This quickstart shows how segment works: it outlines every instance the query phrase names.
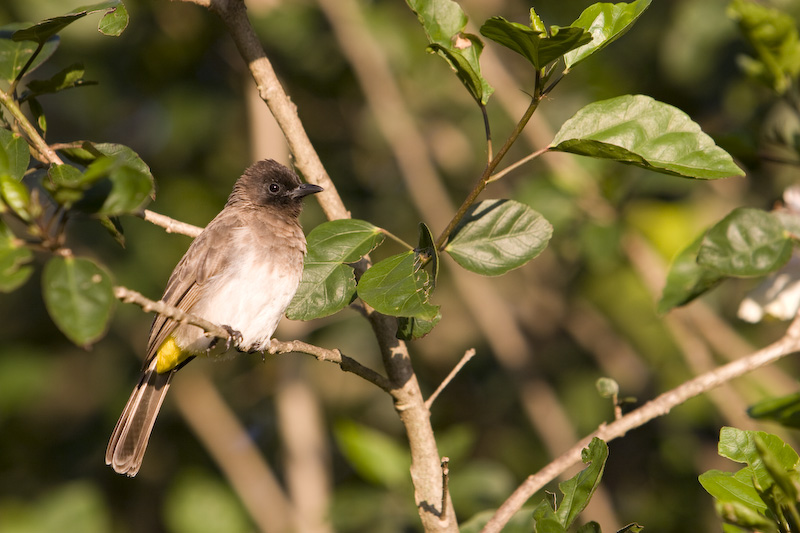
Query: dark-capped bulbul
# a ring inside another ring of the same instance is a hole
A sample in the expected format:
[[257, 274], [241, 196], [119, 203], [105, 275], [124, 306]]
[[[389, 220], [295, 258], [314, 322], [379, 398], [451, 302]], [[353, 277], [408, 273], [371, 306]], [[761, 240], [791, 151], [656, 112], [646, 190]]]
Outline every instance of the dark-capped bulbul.
[[[262, 351], [268, 348], [270, 339], [297, 289], [302, 275], [306, 241], [298, 220], [304, 196], [323, 191], [319, 186], [301, 182], [294, 172], [273, 160], [262, 160], [250, 166], [236, 182], [224, 208], [195, 239], [170, 276], [162, 299], [165, 303], [229, 329], [241, 351]], [[216, 343], [198, 327], [180, 323], [158, 314], [152, 324], [142, 376], [128, 401], [114, 430], [106, 451], [106, 463], [119, 473], [133, 477], [138, 473], [157, 415], [174, 374], [195, 356], [209, 353]]]

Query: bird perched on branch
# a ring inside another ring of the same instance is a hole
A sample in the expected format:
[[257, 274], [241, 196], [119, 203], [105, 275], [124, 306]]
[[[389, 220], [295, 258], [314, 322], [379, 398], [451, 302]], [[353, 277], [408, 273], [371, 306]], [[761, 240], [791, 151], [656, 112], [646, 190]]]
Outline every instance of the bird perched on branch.
[[[236, 182], [224, 208], [195, 239], [170, 276], [162, 299], [166, 304], [224, 327], [230, 334], [225, 350], [233, 339], [237, 348], [243, 351], [262, 351], [268, 348], [270, 339], [297, 289], [302, 275], [306, 241], [298, 220], [304, 196], [323, 191], [320, 186], [300, 182], [295, 172], [272, 160], [262, 160], [250, 166]], [[110, 439], [106, 453], [106, 463], [119, 473], [134, 476], [138, 473], [155, 420], [174, 374], [196, 356], [216, 351], [217, 339], [208, 337], [201, 328], [157, 314], [152, 324], [142, 376], [127, 403]]]

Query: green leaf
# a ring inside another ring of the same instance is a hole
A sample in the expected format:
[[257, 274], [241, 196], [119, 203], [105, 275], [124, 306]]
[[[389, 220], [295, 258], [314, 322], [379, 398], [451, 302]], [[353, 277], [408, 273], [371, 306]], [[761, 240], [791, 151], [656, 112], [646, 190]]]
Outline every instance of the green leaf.
[[107, 216], [138, 213], [153, 196], [155, 188], [154, 179], [149, 168], [133, 150], [124, 145], [104, 143], [102, 144], [91, 144], [87, 146], [90, 152], [96, 151], [96, 159], [88, 165], [82, 183], [93, 184], [85, 193], [84, 199], [75, 206], [81, 210]]
[[75, 167], [65, 164], [60, 165], [51, 165], [48, 171], [48, 179], [43, 181], [43, 185], [57, 203], [69, 208], [83, 197], [84, 191], [91, 184], [85, 178], [85, 174]]
[[547, 220], [528, 206], [512, 200], [484, 200], [472, 206], [455, 229], [452, 236], [445, 249], [457, 263], [466, 269], [480, 274], [492, 276], [500, 275], [523, 265], [535, 257], [545, 249], [552, 235], [552, 227]]
[[[787, 467], [783, 462], [784, 457], [779, 457], [772, 447], [759, 436], [755, 435], [754, 442], [758, 453], [762, 461], [764, 467], [774, 481], [778, 490], [782, 493], [784, 499], [792, 502], [792, 504], [798, 501], [798, 483], [800, 483], [800, 473], [796, 470], [797, 466], [797, 461]], [[778, 450], [779, 453], [785, 450]], [[791, 449], [788, 445], [784, 446]]]
[[702, 266], [715, 269], [723, 275], [742, 277], [761, 276], [777, 269], [789, 260], [793, 247], [792, 239], [785, 231], [780, 221], [770, 213], [756, 208], [737, 208], [710, 229], [706, 234], [701, 244], [698, 254], [698, 263]]
[[592, 521], [582, 525], [578, 528], [577, 533], [602, 533], [600, 526], [597, 522]]
[[107, 272], [89, 259], [70, 257], [54, 257], [45, 266], [42, 277], [43, 295], [48, 312], [56, 325], [71, 341], [80, 346], [88, 346], [100, 338], [106, 330], [115, 301], [111, 279]]
[[377, 263], [365, 272], [358, 283], [357, 292], [359, 297], [379, 312], [391, 316], [413, 317], [430, 321], [434, 320], [438, 312], [438, 307], [428, 303], [431, 281], [427, 272], [421, 268], [419, 257], [414, 251], [408, 251], [391, 257]]
[[8, 293], [13, 291], [25, 283], [32, 273], [33, 269], [28, 264], [33, 260], [33, 254], [24, 244], [17, 239], [5, 223], [0, 219], [0, 292]]
[[[78, 8], [64, 15], [46, 19], [26, 28], [16, 31], [11, 38], [15, 41], [33, 41], [39, 43], [43, 43], [58, 33], [71, 23], [89, 14], [104, 11], [108, 14], [115, 13], [118, 7], [122, 5], [120, 0], [111, 0]], [[105, 15], [101, 20], [99, 28], [102, 32], [108, 35], [119, 35], [127, 23], [127, 13], [123, 6], [122, 12], [107, 21]], [[109, 28], [113, 31], [118, 29], [119, 33], [107, 33], [102, 30]], [[123, 15], [126, 23], [119, 29]]]
[[748, 408], [748, 415], [752, 418], [760, 420], [772, 420], [777, 422], [784, 426], [794, 428], [800, 428], [800, 393], [795, 393], [786, 396], [764, 400]]
[[307, 257], [305, 262], [302, 280], [294, 297], [286, 312], [287, 317], [293, 320], [308, 320], [328, 316], [337, 312], [351, 303], [355, 297], [356, 283], [353, 269], [341, 263], [313, 261]]
[[[749, 531], [756, 531], [766, 533], [777, 532], [775, 521], [768, 518], [752, 507], [735, 501], [726, 501], [716, 500], [715, 507], [720, 517], [725, 523], [723, 527], [723, 531], [730, 531], [724, 527], [730, 524], [743, 528]], [[741, 528], [734, 531], [740, 532]]]
[[0, 197], [7, 206], [21, 219], [27, 222], [32, 221], [31, 208], [31, 201], [29, 192], [24, 184], [12, 178], [7, 174], [0, 174]]
[[725, 426], [721, 431], [718, 447], [718, 454], [734, 461], [747, 464], [750, 470], [750, 475], [756, 477], [760, 488], [765, 488], [774, 482], [771, 476], [764, 466], [763, 461], [755, 442], [757, 437], [761, 439], [763, 445], [770, 449], [782, 467], [788, 470], [797, 468], [798, 456], [796, 452], [782, 440], [778, 436], [764, 432], [745, 431]]
[[564, 496], [556, 511], [556, 515], [564, 528], [569, 528], [580, 513], [588, 504], [600, 482], [608, 455], [608, 448], [604, 440], [594, 437], [588, 447], [582, 450], [582, 461], [588, 466], [572, 478], [559, 484], [559, 488]]
[[419, 239], [417, 248], [415, 250], [420, 256], [424, 263], [430, 263], [433, 276], [433, 286], [435, 286], [438, 280], [439, 268], [439, 258], [438, 251], [436, 247], [434, 237], [430, 229], [426, 224], [421, 222], [419, 225]]
[[307, 238], [308, 256], [316, 261], [331, 261], [341, 263], [354, 263], [373, 250], [384, 241], [384, 236], [381, 229], [363, 220], [351, 219], [343, 219], [326, 222], [317, 226], [309, 234]]
[[432, 320], [426, 320], [413, 317], [398, 317], [398, 329], [396, 335], [398, 339], [409, 341], [421, 338], [427, 335], [437, 325], [441, 318], [441, 313], [437, 312], [435, 316]]
[[757, 58], [743, 58], [741, 64], [750, 76], [759, 80], [780, 94], [786, 93], [800, 73], [800, 36], [794, 19], [788, 14], [777, 9], [746, 0], [733, 0], [728, 6], [728, 13], [739, 25], [741, 31], [756, 52]]
[[345, 264], [358, 261], [385, 240], [381, 230], [367, 221], [348, 219], [331, 221], [321, 224], [312, 230], [307, 237], [308, 251], [305, 261], [303, 276], [297, 292], [287, 311], [287, 316], [294, 320], [309, 320], [331, 315], [349, 305], [355, 297], [356, 284], [353, 269]]
[[0, 173], [8, 176], [15, 181], [21, 181], [28, 168], [30, 160], [30, 154], [28, 145], [25, 140], [17, 134], [5, 129], [0, 128]]
[[606, 377], [602, 377], [597, 379], [595, 383], [596, 388], [600, 396], [604, 398], [612, 398], [618, 396], [619, 392], [619, 384], [614, 379]]
[[482, 76], [479, 60], [483, 45], [477, 36], [464, 32], [468, 19], [459, 5], [451, 0], [407, 0], [407, 4], [417, 16], [430, 42], [429, 51], [436, 53], [445, 59], [472, 96], [481, 106], [485, 106], [494, 90]]
[[735, 473], [712, 470], [702, 473], [699, 477], [700, 484], [709, 494], [721, 502], [733, 502], [757, 510], [766, 511], [767, 507], [752, 483], [752, 471], [748, 468], [744, 468]]
[[703, 179], [715, 179], [733, 176], [741, 176], [745, 173], [735, 164], [729, 154], [720, 148], [681, 110], [643, 95], [626, 95], [586, 105], [564, 124], [551, 144], [550, 149], [630, 164], [654, 171], [678, 176]]
[[119, 245], [124, 248], [126, 243], [122, 226], [118, 217], [98, 216], [98, 221]]
[[349, 421], [340, 421], [335, 424], [333, 433], [339, 449], [350, 464], [361, 477], [372, 483], [390, 488], [405, 487], [409, 485], [410, 456], [406, 448], [385, 434], [371, 428]]
[[644, 528], [636, 523], [631, 523], [622, 528], [622, 529], [618, 530], [617, 533], [640, 533]]
[[46, 117], [44, 113], [44, 110], [37, 98], [31, 96], [26, 100], [30, 109], [31, 114], [36, 124], [39, 128], [41, 132], [45, 133], [47, 130], [47, 126]]
[[534, 533], [566, 533], [566, 529], [559, 518], [558, 518], [550, 505], [547, 501], [542, 500], [533, 512], [534, 525], [533, 529]]
[[632, 26], [643, 12], [649, 7], [651, 0], [637, 0], [632, 2], [615, 4], [607, 3], [597, 3], [586, 8], [571, 26], [584, 29], [590, 33], [592, 37], [590, 42], [565, 54], [565, 66], [570, 69], [583, 60], [602, 49], [625, 34]]
[[713, 288], [726, 277], [715, 269], [709, 268], [698, 263], [697, 256], [705, 235], [703, 234], [676, 255], [670, 266], [665, 286], [657, 307], [657, 313], [663, 314], [674, 308], [688, 303], [709, 290]]
[[[37, 49], [37, 44], [30, 41], [16, 42], [12, 39], [13, 32], [31, 25], [24, 23], [13, 23], [0, 27], [0, 79], [10, 83], [19, 76], [23, 68]], [[29, 73], [46, 61], [52, 55], [59, 45], [59, 36], [53, 36], [45, 42], [42, 48], [27, 71]]]
[[28, 90], [23, 95], [22, 99], [27, 100], [32, 97], [44, 94], [55, 93], [67, 89], [81, 86], [94, 85], [98, 82], [87, 81], [83, 79], [85, 71], [82, 63], [75, 63], [59, 72], [47, 80], [31, 80], [27, 85]]
[[546, 33], [525, 25], [509, 21], [501, 17], [492, 17], [485, 22], [479, 31], [482, 35], [523, 56], [538, 70], [542, 69], [568, 52], [591, 41], [592, 35], [581, 28], [573, 27], [552, 27], [550, 36]]
[[127, 27], [129, 20], [128, 12], [124, 5], [120, 2], [117, 6], [107, 11], [105, 15], [101, 19], [98, 25], [98, 31], [103, 34], [109, 36], [119, 36]]

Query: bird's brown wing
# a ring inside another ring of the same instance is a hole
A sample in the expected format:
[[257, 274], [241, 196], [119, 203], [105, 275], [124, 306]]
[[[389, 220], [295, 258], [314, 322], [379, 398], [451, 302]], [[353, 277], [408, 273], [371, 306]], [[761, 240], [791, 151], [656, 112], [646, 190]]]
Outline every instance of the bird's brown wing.
[[[243, 223], [240, 216], [222, 211], [193, 242], [173, 271], [168, 281], [162, 300], [166, 303], [188, 313], [200, 296], [206, 282], [222, 270], [231, 259], [225, 251], [232, 232]], [[158, 313], [151, 326], [145, 367], [147, 367], [161, 345], [178, 326], [177, 322]]]

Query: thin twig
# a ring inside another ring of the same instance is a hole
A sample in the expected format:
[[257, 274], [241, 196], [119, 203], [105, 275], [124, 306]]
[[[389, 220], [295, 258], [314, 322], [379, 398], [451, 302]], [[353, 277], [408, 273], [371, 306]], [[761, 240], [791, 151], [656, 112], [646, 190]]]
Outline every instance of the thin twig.
[[500, 179], [510, 172], [545, 153], [549, 150], [549, 147], [545, 147], [532, 153], [489, 177], [486, 183], [491, 183]]
[[326, 349], [297, 340], [291, 341], [280, 341], [272, 338], [270, 346], [266, 351], [272, 355], [289, 353], [293, 352], [302, 353], [313, 356], [320, 361], [330, 362], [339, 366], [343, 371], [352, 373], [374, 384], [385, 391], [390, 391], [393, 387], [390, 381], [370, 368], [363, 365], [357, 361], [343, 354], [337, 349]]
[[156, 312], [183, 324], [188, 324], [199, 327], [205, 331], [208, 336], [212, 336], [223, 339], [231, 338], [229, 332], [225, 329], [209, 321], [183, 311], [162, 301], [154, 301], [133, 290], [120, 286], [115, 286], [113, 290], [116, 298], [125, 303], [133, 303], [140, 306], [146, 312]]
[[0, 101], [14, 118], [22, 130], [27, 136], [34, 149], [38, 152], [47, 163], [56, 164], [63, 164], [63, 162], [56, 153], [46, 142], [24, 114], [12, 95], [0, 90]]
[[425, 402], [426, 407], [430, 410], [433, 403], [439, 395], [454, 378], [461, 369], [475, 356], [476, 352], [475, 348], [471, 348], [465, 352], [465, 353], [460, 360], [447, 376], [440, 384], [437, 388]]
[[536, 93], [525, 112], [501, 148], [487, 166], [476, 184], [467, 196], [448, 225], [438, 238], [436, 242], [436, 246], [438, 250], [442, 250], [452, 232], [487, 185], [494, 171], [521, 134], [530, 119], [540, 103], [540, 98]]
[[[343, 354], [337, 349], [330, 350], [300, 341], [280, 341], [272, 338], [270, 347], [265, 351], [271, 354], [281, 354], [293, 352], [304, 353], [312, 356], [321, 361], [331, 362], [338, 365], [343, 371], [352, 373], [387, 391], [392, 388], [391, 383], [384, 377], [353, 359]], [[184, 324], [194, 325], [204, 330], [208, 335], [224, 339], [230, 338], [230, 333], [224, 328], [206, 320], [169, 305], [162, 301], [151, 300], [137, 292], [122, 286], [115, 286], [114, 291], [115, 297], [126, 303], [133, 303], [140, 306], [146, 312], [155, 312]]]
[[199, 235], [203, 228], [198, 227], [169, 217], [149, 210], [145, 209], [140, 216], [146, 221], [165, 229], [167, 233], [173, 233], [182, 234], [194, 238]]
[[571, 448], [538, 472], [528, 477], [500, 507], [482, 530], [482, 533], [498, 533], [529, 498], [551, 481], [581, 460], [581, 451], [588, 445], [592, 438], [597, 437], [607, 442], [625, 435], [628, 431], [641, 426], [653, 419], [667, 414], [675, 407], [695, 397], [734, 379], [778, 360], [800, 350], [800, 314], [794, 320], [783, 337], [774, 343], [743, 358], [696, 377], [671, 390], [664, 393], [635, 410], [607, 425], [601, 425], [596, 431], [582, 439]]

